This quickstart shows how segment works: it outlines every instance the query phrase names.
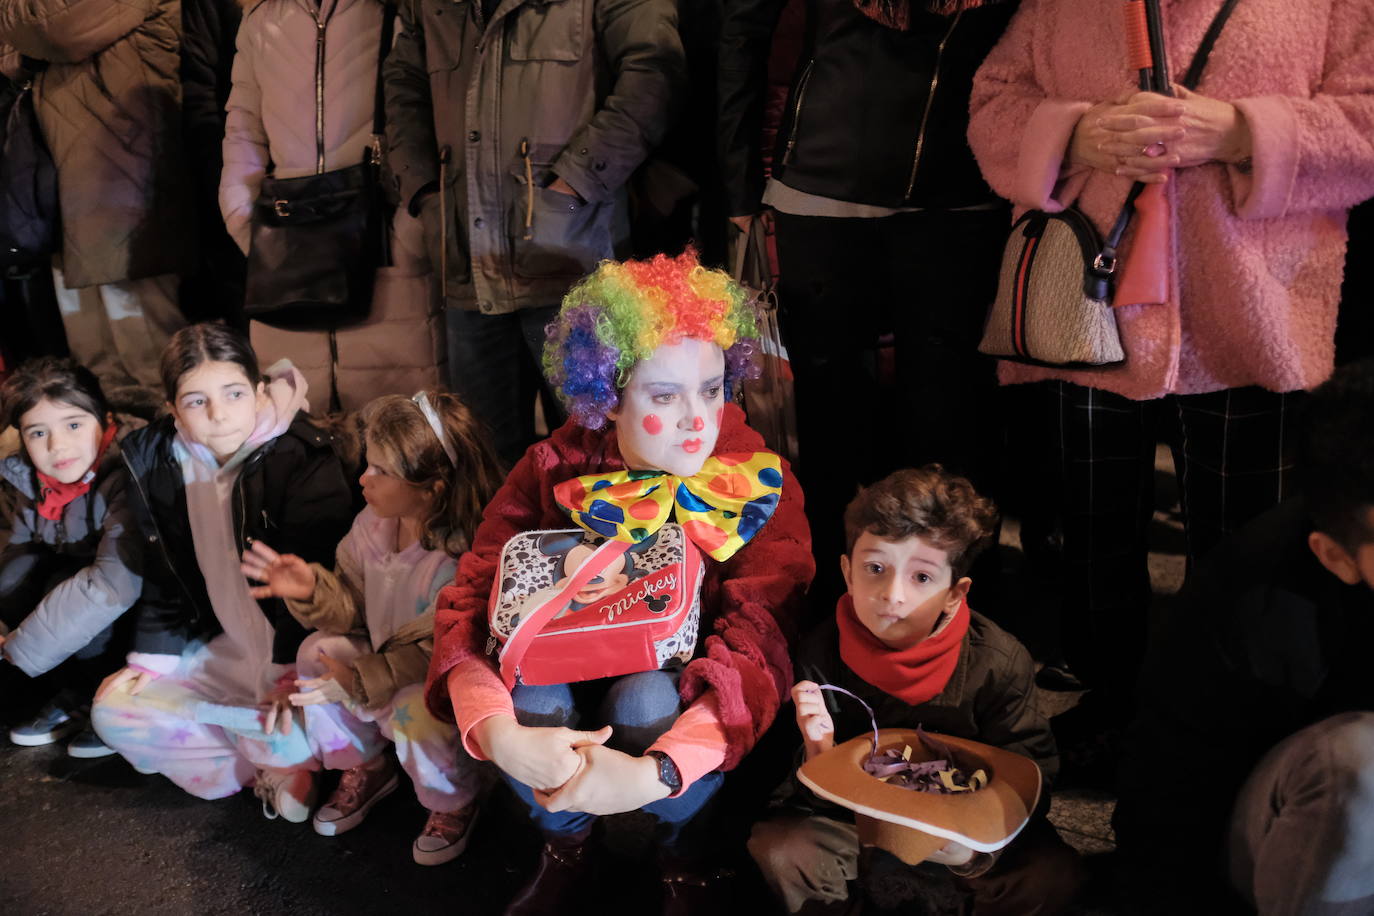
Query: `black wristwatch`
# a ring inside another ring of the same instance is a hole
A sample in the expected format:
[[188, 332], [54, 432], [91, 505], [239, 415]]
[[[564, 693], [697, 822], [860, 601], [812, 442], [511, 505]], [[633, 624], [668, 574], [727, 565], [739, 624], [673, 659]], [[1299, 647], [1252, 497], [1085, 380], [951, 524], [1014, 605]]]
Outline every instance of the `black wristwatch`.
[[661, 783], [670, 789], [670, 795], [675, 794], [682, 789], [682, 780], [681, 775], [674, 761], [664, 752], [656, 750], [646, 751], [646, 756], [653, 757], [658, 763], [658, 778]]

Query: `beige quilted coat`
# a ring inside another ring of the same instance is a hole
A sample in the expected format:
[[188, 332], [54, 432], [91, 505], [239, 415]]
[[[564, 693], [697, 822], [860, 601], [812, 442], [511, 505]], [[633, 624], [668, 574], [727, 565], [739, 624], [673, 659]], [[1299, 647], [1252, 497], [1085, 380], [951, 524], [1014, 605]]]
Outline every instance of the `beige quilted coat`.
[[35, 85], [35, 104], [40, 123], [58, 169], [65, 281], [72, 289], [185, 271], [191, 264], [194, 240], [180, 129], [179, 49], [181, 30], [181, 0], [0, 0], [0, 40], [26, 55], [52, 64]]
[[[239, 28], [223, 148], [219, 203], [229, 234], [246, 254], [250, 245], [252, 206], [265, 175], [288, 178], [357, 165], [370, 144], [383, 7], [377, 0], [323, 0], [318, 8], [312, 0], [245, 0], [246, 13]], [[250, 329], [253, 346], [265, 364], [287, 356], [308, 379], [312, 410], [329, 410], [332, 390], [341, 409], [354, 410], [382, 394], [407, 394], [441, 383], [444, 355], [441, 316], [420, 222], [402, 209], [395, 214], [392, 239], [393, 266], [379, 269], [368, 319], [333, 332], [284, 330], [254, 320]], [[316, 55], [317, 22], [324, 25], [322, 116], [317, 122]]]

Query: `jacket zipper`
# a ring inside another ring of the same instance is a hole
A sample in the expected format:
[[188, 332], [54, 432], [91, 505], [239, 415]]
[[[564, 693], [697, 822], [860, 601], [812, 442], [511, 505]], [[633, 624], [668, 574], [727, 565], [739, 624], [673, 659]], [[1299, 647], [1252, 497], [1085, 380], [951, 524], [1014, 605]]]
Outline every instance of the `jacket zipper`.
[[198, 618], [204, 618], [204, 611], [197, 605], [193, 594], [180, 575], [165, 547], [165, 541], [158, 527], [151, 503], [127, 455], [121, 455], [131, 479], [138, 491], [139, 495], [148, 511], [148, 516], [161, 553], [165, 562], [180, 586], [188, 602], [195, 612]]
[[958, 12], [937, 47], [937, 55], [918, 132], [909, 182], [904, 199], [909, 201], [914, 189], [917, 173], [923, 150], [925, 133], [939, 80], [942, 57], [947, 44], [962, 16], [962, 12]]
[[325, 169], [324, 120], [324, 88], [325, 68], [326, 22], [322, 15], [318, 6], [315, 18], [317, 28], [316, 39], [315, 94], [315, 123], [317, 147], [317, 155], [316, 174], [323, 174]]
[[791, 160], [798, 135], [799, 125], [799, 118], [805, 94], [814, 64], [814, 57], [808, 63], [799, 82], [796, 101], [794, 106], [791, 131], [784, 153], [783, 160], [784, 165]]

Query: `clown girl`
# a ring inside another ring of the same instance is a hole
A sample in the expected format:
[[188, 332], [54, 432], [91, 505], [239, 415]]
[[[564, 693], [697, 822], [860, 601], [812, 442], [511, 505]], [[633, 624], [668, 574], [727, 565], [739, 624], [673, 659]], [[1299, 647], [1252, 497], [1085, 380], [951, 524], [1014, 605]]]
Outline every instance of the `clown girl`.
[[[703, 268], [690, 253], [638, 262], [605, 262], [570, 291], [547, 333], [545, 375], [567, 405], [571, 419], [522, 458], [492, 501], [451, 586], [440, 594], [427, 699], [436, 714], [455, 719], [466, 747], [475, 758], [492, 760], [525, 806], [546, 840], [535, 872], [506, 913], [573, 912], [590, 892], [591, 835], [597, 816], [642, 809], [656, 818], [666, 912], [703, 912], [714, 901], [713, 874], [702, 860], [703, 808], [772, 720], [791, 683], [788, 640], [814, 568], [799, 489], [782, 461], [767, 451], [731, 398], [751, 369], [757, 333], [750, 295], [721, 271]], [[580, 525], [592, 532], [636, 542], [653, 534], [642, 510], [649, 491], [667, 495], [658, 522], [670, 512], [707, 558], [700, 596], [701, 638], [690, 661], [633, 673], [563, 684], [506, 686], [488, 652], [488, 603], [503, 546], [516, 534]], [[738, 475], [749, 468], [751, 486], [772, 496], [730, 503], [724, 481]], [[615, 496], [638, 485], [644, 490], [617, 506]], [[578, 501], [577, 494], [604, 493], [604, 499]]]

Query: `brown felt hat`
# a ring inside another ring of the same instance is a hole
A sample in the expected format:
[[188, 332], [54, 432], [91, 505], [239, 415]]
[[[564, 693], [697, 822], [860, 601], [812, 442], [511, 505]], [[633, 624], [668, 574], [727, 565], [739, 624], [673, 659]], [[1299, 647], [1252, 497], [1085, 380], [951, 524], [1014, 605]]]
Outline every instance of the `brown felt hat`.
[[[967, 770], [984, 769], [990, 781], [982, 790], [953, 794], [928, 793], [888, 784], [862, 770], [873, 746], [870, 735], [856, 737], [804, 763], [797, 775], [817, 796], [854, 811], [861, 844], [881, 847], [908, 864], [918, 864], [952, 840], [979, 852], [993, 852], [1007, 845], [1026, 824], [1039, 799], [1042, 782], [1039, 766], [1027, 757], [985, 744], [941, 734], [925, 733], [954, 749]], [[879, 731], [878, 752], [911, 746], [913, 761], [932, 759], [913, 729], [886, 729]]]

